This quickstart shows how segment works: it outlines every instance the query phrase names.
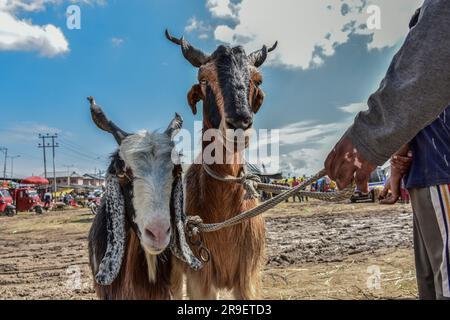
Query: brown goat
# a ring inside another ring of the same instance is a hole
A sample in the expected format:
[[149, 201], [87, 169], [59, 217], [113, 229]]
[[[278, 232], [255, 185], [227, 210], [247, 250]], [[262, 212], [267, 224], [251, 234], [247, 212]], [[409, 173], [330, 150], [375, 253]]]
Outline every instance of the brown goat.
[[[209, 129], [216, 129], [221, 131], [224, 138], [228, 130], [241, 130], [245, 132], [252, 127], [253, 115], [260, 109], [264, 95], [259, 87], [262, 82], [262, 78], [257, 68], [263, 64], [269, 52], [276, 48], [276, 43], [270, 50], [266, 46], [248, 56], [242, 47], [219, 46], [212, 55], [208, 55], [195, 48], [183, 38], [177, 40], [166, 31], [166, 37], [171, 41], [181, 46], [183, 54], [192, 65], [199, 68], [199, 84], [194, 85], [188, 95], [188, 102], [194, 114], [198, 111], [196, 105], [199, 101], [203, 101], [203, 132]], [[187, 295], [193, 299], [216, 299], [218, 290], [223, 289], [232, 290], [236, 299], [254, 299], [260, 296], [260, 271], [264, 258], [265, 236], [265, 225], [263, 217], [259, 216], [219, 231], [203, 234], [203, 244], [210, 250], [211, 260], [200, 272], [194, 272], [175, 261], [171, 282], [180, 299], [183, 272], [187, 277]], [[241, 185], [221, 182], [209, 176], [201, 164], [194, 164], [188, 170], [185, 178], [186, 188], [186, 213], [190, 215], [198, 215], [207, 223], [221, 222], [257, 205], [257, 200], [245, 200], [245, 191]], [[243, 150], [230, 151], [224, 147], [224, 154], [232, 154], [233, 161], [220, 164], [216, 163], [208, 166], [219, 176], [238, 176], [243, 168]], [[202, 151], [210, 144], [204, 141]]]

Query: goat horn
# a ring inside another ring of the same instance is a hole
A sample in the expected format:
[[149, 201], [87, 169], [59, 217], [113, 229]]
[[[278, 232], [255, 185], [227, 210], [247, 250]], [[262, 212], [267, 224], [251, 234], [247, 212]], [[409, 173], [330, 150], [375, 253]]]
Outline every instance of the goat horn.
[[165, 132], [168, 136], [172, 138], [179, 132], [182, 127], [183, 123], [183, 118], [177, 113], [175, 113], [175, 116], [167, 128]]
[[263, 45], [262, 49], [256, 51], [252, 53], [248, 56], [250, 61], [255, 67], [259, 67], [264, 63], [267, 58], [267, 54], [275, 50], [278, 44], [278, 41], [276, 41], [273, 46], [269, 48], [268, 49], [266, 45]]
[[131, 134], [126, 132], [121, 129], [114, 123], [107, 118], [101, 107], [96, 104], [94, 97], [90, 96], [86, 99], [90, 102], [90, 106], [91, 114], [92, 118], [97, 127], [103, 130], [112, 134], [116, 140], [119, 145], [120, 145], [124, 138], [125, 138]]
[[181, 46], [182, 52], [184, 57], [195, 67], [199, 67], [203, 65], [209, 61], [210, 56], [206, 54], [202, 51], [198, 49], [193, 46], [187, 41], [182, 37], [178, 39], [172, 36], [166, 28], [165, 35], [168, 40], [176, 44]]

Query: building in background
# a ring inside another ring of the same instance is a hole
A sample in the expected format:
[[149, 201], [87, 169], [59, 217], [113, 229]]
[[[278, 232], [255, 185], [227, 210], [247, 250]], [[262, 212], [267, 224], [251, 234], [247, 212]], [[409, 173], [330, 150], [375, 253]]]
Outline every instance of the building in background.
[[[105, 182], [105, 178], [103, 175], [95, 174], [91, 174], [87, 173], [82, 175], [74, 171], [70, 172], [66, 171], [56, 171], [56, 182], [58, 190], [70, 188], [78, 192], [87, 192], [91, 190], [100, 189], [104, 186]], [[47, 177], [53, 181], [53, 174], [49, 174]]]

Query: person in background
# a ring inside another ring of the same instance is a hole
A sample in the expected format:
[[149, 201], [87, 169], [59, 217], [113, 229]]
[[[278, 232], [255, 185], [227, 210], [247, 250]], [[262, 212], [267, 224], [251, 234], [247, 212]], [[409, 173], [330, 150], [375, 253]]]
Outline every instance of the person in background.
[[47, 188], [43, 198], [44, 202], [44, 208], [47, 210], [51, 207], [52, 195]]
[[[303, 183], [307, 180], [306, 175], [304, 175], [300, 178], [300, 182]], [[302, 195], [302, 200], [307, 202], [309, 201], [309, 197], [308, 196], [304, 196], [304, 198]]]
[[[299, 185], [300, 183], [296, 177], [294, 175], [291, 187], [293, 188]], [[296, 202], [296, 196], [301, 204], [302, 201], [302, 197], [297, 193], [293, 195], [293, 202]]]
[[330, 182], [330, 191], [332, 192], [336, 191], [336, 182], [332, 180]]
[[[285, 178], [284, 183], [281, 184], [284, 186], [290, 187], [290, 185], [287, 178], [286, 180]], [[289, 201], [288, 197], [285, 201], [287, 204]]]

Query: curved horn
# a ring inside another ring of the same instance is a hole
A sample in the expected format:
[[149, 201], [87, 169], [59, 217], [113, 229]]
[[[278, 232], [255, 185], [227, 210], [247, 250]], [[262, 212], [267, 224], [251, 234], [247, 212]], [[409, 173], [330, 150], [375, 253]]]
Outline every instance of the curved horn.
[[269, 48], [268, 49], [266, 45], [263, 45], [262, 49], [256, 51], [250, 54], [248, 57], [251, 62], [255, 67], [259, 67], [264, 63], [267, 58], [267, 54], [275, 50], [278, 44], [278, 41], [276, 41], [273, 46]]
[[118, 275], [120, 271], [125, 251], [126, 241], [125, 214], [125, 204], [118, 178], [112, 175], [108, 175], [106, 185], [106, 191], [102, 201], [101, 210], [106, 210], [106, 223], [107, 243], [106, 250], [99, 265], [95, 278], [96, 282], [101, 285], [111, 285]]
[[168, 136], [172, 138], [179, 132], [182, 127], [183, 123], [183, 120], [181, 116], [177, 113], [175, 113], [175, 116], [165, 131], [165, 132]]
[[198, 49], [193, 46], [187, 41], [182, 37], [179, 39], [174, 37], [169, 33], [167, 29], [165, 31], [165, 35], [168, 40], [176, 44], [181, 46], [182, 52], [185, 58], [195, 67], [199, 67], [204, 64], [208, 62], [210, 58], [210, 56], [206, 54], [202, 51]]
[[101, 107], [97, 105], [93, 97], [90, 96], [86, 98], [90, 102], [90, 106], [91, 114], [92, 118], [97, 127], [103, 130], [112, 134], [116, 140], [119, 145], [120, 145], [123, 139], [130, 135], [130, 134], [124, 131], [107, 118]]

